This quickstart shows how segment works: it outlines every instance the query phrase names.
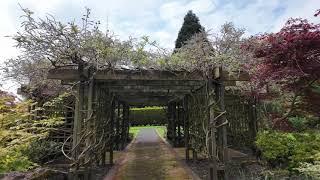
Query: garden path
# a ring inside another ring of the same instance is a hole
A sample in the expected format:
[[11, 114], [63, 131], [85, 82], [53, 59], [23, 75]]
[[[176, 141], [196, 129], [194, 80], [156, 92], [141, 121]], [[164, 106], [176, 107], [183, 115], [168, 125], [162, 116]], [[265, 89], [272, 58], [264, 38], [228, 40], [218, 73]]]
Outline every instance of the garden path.
[[141, 180], [180, 179], [195, 179], [189, 169], [181, 162], [177, 159], [172, 148], [161, 138], [159, 136], [155, 129], [149, 128], [141, 129], [135, 140], [128, 147], [123, 159], [118, 162], [105, 178], [105, 180]]

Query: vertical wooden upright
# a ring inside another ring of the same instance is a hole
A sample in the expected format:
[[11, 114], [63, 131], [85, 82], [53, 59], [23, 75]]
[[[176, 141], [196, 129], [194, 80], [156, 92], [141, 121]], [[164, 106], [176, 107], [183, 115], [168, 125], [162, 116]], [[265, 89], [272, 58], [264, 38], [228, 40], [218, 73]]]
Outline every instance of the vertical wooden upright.
[[130, 123], [130, 107], [127, 103], [126, 105], [126, 141], [130, 140], [129, 139], [129, 135]]
[[[87, 123], [88, 129], [92, 130], [94, 127], [94, 121], [92, 120], [93, 116], [93, 107], [94, 89], [94, 79], [92, 78], [89, 82], [88, 90], [87, 107], [87, 112], [86, 121], [89, 121], [89, 123]], [[86, 143], [85, 141], [86, 147], [90, 146], [91, 141], [93, 141], [93, 137], [91, 136], [90, 136], [86, 138]], [[89, 150], [86, 154], [85, 159], [86, 161], [90, 159], [90, 155]]]
[[122, 125], [121, 132], [121, 149], [124, 149], [127, 138], [126, 136], [127, 134], [127, 129], [128, 113], [128, 106], [125, 104], [123, 104], [122, 109], [122, 120], [121, 127]]
[[172, 126], [172, 134], [173, 146], [176, 146], [177, 140], [176, 134], [177, 120], [177, 106], [176, 102], [173, 102], [173, 105], [172, 114], [173, 112], [172, 116], [173, 114], [172, 121], [173, 125]]
[[[225, 109], [224, 92], [225, 90], [223, 78], [223, 74], [222, 67], [218, 67], [220, 68], [216, 68], [214, 73], [215, 75], [214, 77], [216, 82], [215, 85], [215, 95], [217, 104], [219, 108], [220, 113], [224, 114], [220, 115], [216, 122], [217, 130], [216, 128], [217, 134], [217, 138], [216, 142], [217, 146], [217, 150], [216, 154], [218, 155], [219, 161], [221, 165], [226, 163], [227, 162], [229, 158], [227, 146], [227, 125], [225, 113]], [[219, 174], [218, 178], [221, 179], [227, 179], [225, 169], [221, 169], [218, 174]], [[220, 165], [216, 166], [220, 168]]]
[[168, 107], [167, 110], [168, 127], [167, 130], [168, 128], [167, 132], [167, 136], [168, 140], [172, 141], [173, 133], [173, 107], [172, 103], [169, 103], [167, 107]]
[[218, 163], [216, 155], [217, 155], [217, 150], [216, 131], [215, 111], [213, 107], [211, 106], [213, 105], [215, 100], [213, 96], [214, 94], [214, 87], [215, 87], [210, 78], [207, 82], [207, 93], [208, 119], [208, 125], [209, 135], [210, 139], [208, 143], [209, 159], [210, 159], [209, 168], [209, 179], [212, 180], [218, 180]]
[[120, 136], [119, 138], [120, 134], [120, 107], [121, 105], [119, 101], [117, 103], [117, 115], [115, 119], [116, 122], [115, 123], [116, 128], [115, 141], [115, 146], [116, 150], [119, 150], [119, 146], [120, 142], [119, 144]]
[[257, 135], [257, 131], [258, 127], [257, 120], [256, 102], [256, 98], [254, 97], [253, 97], [249, 99], [248, 108], [249, 121], [248, 123], [250, 138], [251, 138], [250, 140], [251, 142], [250, 143], [254, 144], [255, 139]]
[[[227, 140], [227, 125], [221, 125], [226, 123], [226, 118], [225, 114], [218, 118], [218, 126], [220, 126], [218, 129], [218, 143], [219, 153], [218, 151], [219, 159], [223, 162], [227, 162], [228, 160]], [[225, 90], [222, 71], [222, 67], [219, 67], [219, 78], [216, 79], [218, 82], [216, 86], [216, 99], [221, 113], [225, 112], [225, 108], [224, 91]]]
[[83, 75], [83, 64], [79, 64], [78, 68], [78, 72], [80, 76], [80, 81], [78, 85], [77, 86], [76, 94], [75, 111], [73, 127], [73, 133], [72, 140], [73, 138], [72, 145], [72, 157], [76, 160], [77, 160], [80, 152], [81, 128], [82, 128], [83, 118], [84, 98], [85, 79]]
[[186, 161], [189, 161], [190, 159], [189, 153], [190, 149], [189, 136], [189, 112], [188, 107], [189, 95], [185, 95], [187, 96], [183, 99], [183, 105], [184, 113], [183, 117], [184, 123], [184, 139], [186, 151], [185, 153]]
[[111, 123], [110, 121], [109, 139], [110, 137], [109, 142], [110, 140], [109, 145], [109, 164], [113, 165], [113, 157], [114, 141], [114, 127], [115, 111], [115, 100], [113, 100], [111, 105], [111, 115], [110, 119]]
[[179, 145], [180, 147], [181, 141], [181, 127], [182, 113], [180, 103], [179, 101], [177, 104], [177, 119], [176, 117], [177, 121], [177, 137], [178, 135], [177, 140], [177, 145]]

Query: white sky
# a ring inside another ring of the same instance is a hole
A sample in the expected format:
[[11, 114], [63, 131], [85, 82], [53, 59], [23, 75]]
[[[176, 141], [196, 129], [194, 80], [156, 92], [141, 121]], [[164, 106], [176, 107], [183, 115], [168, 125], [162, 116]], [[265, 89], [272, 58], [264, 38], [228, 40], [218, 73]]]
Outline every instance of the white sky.
[[[262, 32], [274, 32], [280, 29], [289, 17], [297, 17], [306, 18], [313, 22], [319, 22], [320, 18], [313, 17], [315, 10], [320, 8], [320, 0], [151, 0], [58, 0], [0, 0], [0, 18], [1, 22], [0, 31], [0, 66], [8, 58], [18, 55], [18, 50], [14, 48], [14, 42], [6, 36], [14, 34], [18, 31], [20, 26], [22, 13], [18, 4], [35, 12], [35, 16], [39, 17], [43, 17], [48, 13], [56, 17], [59, 21], [66, 22], [74, 20], [79, 20], [84, 12], [84, 7], [89, 7], [92, 11], [92, 16], [94, 20], [101, 20], [102, 29], [106, 29], [108, 23], [108, 28], [122, 39], [126, 39], [130, 36], [139, 37], [143, 35], [148, 35], [152, 40], [156, 40], [163, 46], [169, 48], [173, 48], [175, 39], [182, 24], [184, 16], [189, 9], [193, 10], [199, 18], [202, 25], [208, 30], [216, 31], [224, 23], [228, 21], [234, 22], [236, 26], [247, 29], [247, 35], [256, 34]], [[17, 87], [16, 83], [8, 81], [4, 81], [0, 73], [0, 84], [4, 84], [0, 88], [8, 91], [15, 92]]]

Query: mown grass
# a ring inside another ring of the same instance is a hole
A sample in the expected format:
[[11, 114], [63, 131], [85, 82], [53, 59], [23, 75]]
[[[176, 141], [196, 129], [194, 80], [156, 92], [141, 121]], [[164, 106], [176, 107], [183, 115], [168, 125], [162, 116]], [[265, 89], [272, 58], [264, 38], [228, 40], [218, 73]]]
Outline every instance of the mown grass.
[[133, 137], [136, 137], [140, 131], [141, 129], [148, 128], [154, 128], [161, 137], [165, 138], [166, 136], [166, 127], [164, 126], [133, 126], [135, 127], [130, 127], [129, 132], [131, 134], [133, 134]]

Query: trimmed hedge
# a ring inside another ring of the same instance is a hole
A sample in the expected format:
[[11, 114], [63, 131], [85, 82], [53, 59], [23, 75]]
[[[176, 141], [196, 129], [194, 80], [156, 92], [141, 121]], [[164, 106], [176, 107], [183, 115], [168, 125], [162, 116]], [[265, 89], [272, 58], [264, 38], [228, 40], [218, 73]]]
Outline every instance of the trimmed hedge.
[[130, 110], [130, 114], [129, 118], [130, 120], [131, 126], [137, 126], [156, 125], [164, 125], [167, 123], [166, 112], [164, 108], [162, 107], [147, 107], [143, 108], [131, 108]]

